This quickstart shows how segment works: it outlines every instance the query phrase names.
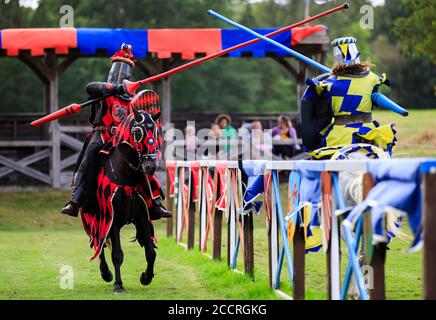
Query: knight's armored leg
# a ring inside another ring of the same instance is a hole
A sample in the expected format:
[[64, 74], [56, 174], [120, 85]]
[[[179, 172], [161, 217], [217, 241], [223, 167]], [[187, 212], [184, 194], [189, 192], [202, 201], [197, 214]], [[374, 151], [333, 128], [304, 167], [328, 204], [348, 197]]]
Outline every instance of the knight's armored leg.
[[102, 145], [101, 137], [99, 132], [95, 131], [89, 143], [86, 147], [82, 160], [73, 179], [71, 199], [60, 212], [75, 217], [77, 217], [79, 209], [82, 205], [89, 188], [90, 182], [93, 178], [95, 180], [98, 163], [98, 153]]
[[[152, 200], [152, 206], [150, 209], [150, 215], [152, 218], [152, 220], [156, 220], [162, 218], [171, 218], [172, 216], [172, 212], [167, 210], [162, 203], [162, 199], [161, 198], [157, 198]], [[153, 219], [153, 217], [156, 217], [156, 219]]]
[[157, 220], [161, 218], [172, 218], [172, 212], [168, 211], [164, 206], [162, 202], [165, 198], [163, 193], [161, 187], [160, 183], [155, 175], [146, 175], [146, 178], [150, 193], [152, 197], [152, 205], [149, 211], [150, 213], [150, 218], [153, 220]]
[[[72, 188], [72, 192], [70, 201], [62, 208], [61, 213], [76, 217], [78, 216], [78, 213], [79, 207], [83, 200], [83, 196], [84, 192], [83, 193], [84, 176], [83, 171], [77, 171], [74, 176], [73, 179]], [[82, 167], [84, 166], [79, 166]], [[78, 168], [81, 169], [83, 168]]]

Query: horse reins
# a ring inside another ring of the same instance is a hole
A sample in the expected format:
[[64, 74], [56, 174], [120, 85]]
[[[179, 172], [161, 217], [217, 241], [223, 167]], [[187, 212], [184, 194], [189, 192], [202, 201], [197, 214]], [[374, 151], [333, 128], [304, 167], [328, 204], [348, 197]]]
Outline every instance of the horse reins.
[[119, 152], [122, 158], [128, 166], [131, 169], [135, 171], [140, 171], [142, 164], [143, 160], [144, 160], [140, 153], [138, 151], [138, 156], [139, 163], [137, 167], [134, 166], [124, 155], [119, 148]]
[[[135, 148], [129, 143], [126, 144], [131, 148], [137, 153], [139, 162], [138, 166], [134, 166], [126, 156], [122, 153], [121, 149], [118, 149], [119, 152], [123, 161], [127, 164], [130, 169], [136, 172], [141, 171], [143, 171], [141, 167], [144, 160], [148, 158], [152, 160], [156, 160], [157, 154], [144, 154], [144, 155], [139, 151], [139, 147], [135, 150]], [[116, 172], [113, 166], [111, 159], [109, 159], [110, 164], [112, 173], [116, 174]], [[144, 132], [140, 129], [142, 134], [140, 139], [137, 142], [135, 138], [135, 140], [136, 144], [143, 140], [144, 136]], [[153, 133], [156, 139], [157, 135], [157, 129], [155, 127], [155, 129]], [[143, 123], [145, 119], [143, 115], [143, 119], [139, 124]], [[134, 133], [134, 128], [133, 127], [130, 134]], [[156, 124], [156, 123], [152, 120], [156, 127]]]

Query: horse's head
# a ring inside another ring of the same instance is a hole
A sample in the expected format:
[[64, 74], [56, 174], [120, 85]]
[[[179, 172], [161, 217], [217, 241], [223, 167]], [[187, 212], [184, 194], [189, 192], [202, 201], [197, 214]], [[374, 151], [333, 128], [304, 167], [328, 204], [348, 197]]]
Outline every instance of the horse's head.
[[159, 145], [158, 128], [156, 122], [160, 117], [160, 113], [152, 115], [144, 111], [133, 108], [133, 112], [122, 122], [117, 131], [116, 144], [125, 143], [129, 145], [137, 153], [139, 162], [138, 167], [142, 165], [143, 170], [151, 174], [156, 170], [157, 165], [156, 161], [159, 153]]

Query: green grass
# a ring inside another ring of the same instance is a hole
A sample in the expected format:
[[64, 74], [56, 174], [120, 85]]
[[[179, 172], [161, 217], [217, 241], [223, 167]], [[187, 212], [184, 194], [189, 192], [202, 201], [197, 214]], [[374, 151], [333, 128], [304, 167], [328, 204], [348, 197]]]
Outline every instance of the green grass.
[[[144, 288], [139, 281], [139, 276], [145, 269], [144, 250], [136, 243], [128, 242], [135, 234], [133, 226], [126, 226], [122, 232], [123, 247], [125, 259], [122, 269], [123, 281], [128, 294], [115, 296], [112, 292], [112, 284], [105, 283], [100, 277], [97, 261], [90, 262], [87, 258], [91, 255], [86, 234], [81, 227], [80, 220], [61, 215], [58, 210], [68, 197], [68, 193], [59, 191], [43, 191], [22, 193], [4, 193], [0, 195], [0, 299], [187, 299], [277, 299], [276, 295], [268, 289], [268, 280], [264, 274], [256, 273], [258, 281], [252, 282], [248, 276], [240, 275], [229, 270], [224, 262], [213, 261], [197, 251], [187, 251], [175, 244], [174, 238], [165, 238], [163, 222], [157, 223], [158, 246], [154, 280], [150, 286]], [[60, 269], [61, 265], [71, 265], [74, 271], [74, 290], [60, 290]], [[109, 259], [109, 266], [113, 268]]]
[[428, 110], [411, 110], [408, 117], [403, 117], [392, 112], [388, 111], [376, 111], [373, 118], [382, 124], [395, 123], [397, 128], [397, 147], [394, 153], [394, 157], [436, 157], [436, 128], [435, 124], [436, 116], [436, 110]]
[[[190, 252], [175, 244], [174, 238], [166, 238], [164, 222], [155, 223], [158, 240], [158, 246], [154, 280], [150, 286], [144, 287], [139, 284], [139, 276], [145, 268], [144, 250], [136, 243], [128, 242], [135, 232], [130, 225], [124, 228], [122, 233], [125, 256], [122, 272], [127, 294], [115, 296], [112, 292], [112, 285], [101, 281], [97, 261], [91, 262], [87, 259], [91, 254], [87, 239], [79, 220], [61, 215], [58, 211], [68, 198], [68, 192], [55, 190], [36, 192], [0, 193], [0, 299], [274, 299], [278, 298], [268, 287], [268, 274], [267, 239], [264, 214], [255, 218], [254, 240], [255, 244], [255, 283], [246, 276], [231, 272], [226, 265], [226, 250], [224, 242], [222, 261], [213, 261], [198, 252], [197, 246]], [[411, 111], [409, 118], [404, 118], [387, 111], [376, 111], [374, 118], [383, 124], [393, 122], [397, 124], [398, 142], [394, 157], [436, 157], [436, 110]], [[419, 299], [422, 295], [422, 253], [405, 254], [406, 244], [397, 238], [391, 244], [386, 263], [387, 299]], [[326, 256], [321, 252], [306, 255], [306, 299], [326, 299]], [[60, 266], [65, 264], [74, 267], [74, 290], [60, 290]], [[282, 289], [291, 293], [285, 266], [282, 275]], [[239, 254], [238, 267], [242, 271], [242, 258]], [[226, 228], [224, 224], [223, 231], [223, 243], [226, 236]], [[343, 262], [342, 273], [345, 268], [346, 258]], [[196, 245], [198, 242], [198, 232], [196, 231]]]
[[[105, 283], [100, 277], [97, 261], [90, 262], [88, 258], [91, 254], [87, 239], [79, 220], [58, 214], [58, 210], [69, 196], [67, 192], [51, 190], [37, 192], [7, 193], [0, 194], [0, 299], [202, 299], [277, 299], [278, 297], [269, 289], [268, 282], [267, 240], [264, 215], [255, 218], [255, 282], [251, 281], [247, 276], [232, 272], [226, 265], [226, 249], [224, 243], [222, 248], [223, 256], [222, 261], [214, 261], [199, 253], [197, 245], [193, 251], [187, 251], [175, 244], [174, 238], [166, 238], [164, 221], [156, 223], [158, 242], [157, 258], [155, 266], [155, 278], [150, 286], [144, 288], [139, 282], [139, 276], [145, 268], [144, 250], [136, 243], [128, 242], [135, 233], [131, 225], [124, 228], [122, 234], [125, 259], [122, 269], [123, 279], [127, 294], [115, 296], [112, 292], [112, 284]], [[404, 254], [407, 244], [395, 239], [388, 254], [386, 267], [388, 299], [421, 299], [422, 278], [421, 254]], [[306, 299], [326, 299], [326, 258], [322, 252], [306, 254]], [[64, 290], [59, 287], [61, 265], [72, 265], [74, 272], [74, 289]], [[282, 290], [291, 293], [285, 267], [282, 274]], [[238, 262], [238, 269], [243, 270], [241, 256]], [[226, 237], [226, 228], [224, 224], [223, 231], [223, 242]], [[343, 271], [347, 260], [343, 259]], [[198, 242], [198, 233], [196, 232], [196, 245]]]

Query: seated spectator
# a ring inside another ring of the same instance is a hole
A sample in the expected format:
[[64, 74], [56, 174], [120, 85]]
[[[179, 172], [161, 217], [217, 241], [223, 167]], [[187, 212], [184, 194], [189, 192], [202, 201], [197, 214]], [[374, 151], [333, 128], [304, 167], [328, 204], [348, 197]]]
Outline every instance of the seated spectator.
[[252, 124], [251, 128], [253, 129], [251, 130], [255, 130], [262, 131], [263, 129], [262, 123], [259, 121], [253, 121]]
[[271, 133], [274, 140], [285, 141], [290, 143], [288, 144], [277, 144], [273, 146], [273, 154], [280, 156], [284, 159], [289, 159], [296, 155], [301, 149], [301, 147], [297, 142], [298, 139], [296, 131], [288, 117], [281, 115], [278, 119], [278, 126], [274, 127]]
[[252, 123], [250, 122], [243, 122], [241, 126], [238, 131], [238, 134], [243, 138], [250, 138], [251, 136], [252, 127]]
[[213, 123], [211, 126], [210, 138], [213, 139], [214, 139], [218, 140], [220, 135], [220, 127], [217, 125], [219, 124]]
[[235, 138], [237, 138], [237, 132], [235, 128], [231, 125], [231, 119], [229, 115], [225, 114], [220, 114], [216, 119], [215, 123], [219, 126], [220, 132], [220, 140], [224, 140], [228, 144], [225, 144], [223, 150], [227, 153], [229, 153], [231, 149], [231, 145], [230, 141]]
[[205, 150], [205, 159], [214, 160], [216, 160], [216, 157], [219, 152], [219, 145], [220, 129], [218, 125], [219, 124], [213, 123], [211, 127], [207, 136], [207, 142], [208, 144], [206, 149]]
[[251, 128], [251, 139], [252, 151], [251, 158], [255, 160], [258, 159], [263, 159], [269, 156], [271, 152], [271, 141], [265, 135], [261, 121], [253, 121]]

